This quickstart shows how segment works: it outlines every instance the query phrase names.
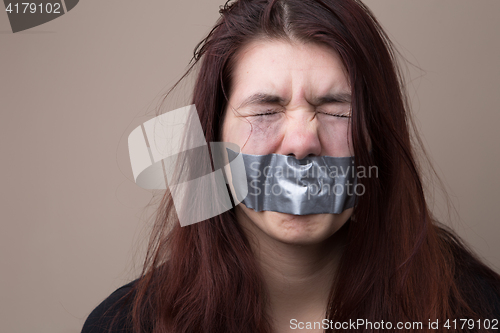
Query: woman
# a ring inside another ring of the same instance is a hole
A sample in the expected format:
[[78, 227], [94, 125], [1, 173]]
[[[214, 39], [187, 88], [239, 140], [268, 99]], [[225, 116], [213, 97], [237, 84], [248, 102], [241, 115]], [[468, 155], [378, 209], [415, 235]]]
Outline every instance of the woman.
[[[354, 156], [356, 167], [377, 166], [378, 176], [358, 178], [364, 192], [356, 198], [356, 205], [337, 214], [294, 215], [272, 211], [258, 211], [241, 204], [234, 209], [205, 221], [181, 228], [173, 217], [174, 207], [167, 192], [159, 209], [151, 244], [141, 277], [116, 291], [88, 317], [83, 332], [138, 332], [285, 332], [298, 329], [314, 332], [341, 330], [345, 331], [402, 330], [408, 331], [453, 330], [486, 331], [496, 327], [500, 314], [500, 276], [476, 259], [453, 234], [433, 220], [426, 203], [414, 149], [410, 140], [408, 108], [390, 41], [370, 12], [359, 0], [240, 0], [225, 6], [215, 27], [197, 48], [195, 60], [200, 66], [193, 97], [207, 142], [224, 141], [238, 144], [245, 154], [291, 156], [297, 159], [320, 156], [344, 157]], [[459, 319], [472, 319], [466, 326]]]

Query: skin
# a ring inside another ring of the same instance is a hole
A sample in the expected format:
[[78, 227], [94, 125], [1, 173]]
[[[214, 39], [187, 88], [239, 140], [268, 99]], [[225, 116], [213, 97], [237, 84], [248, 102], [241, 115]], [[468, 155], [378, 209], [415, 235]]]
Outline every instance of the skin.
[[[222, 130], [222, 140], [240, 145], [243, 153], [260, 155], [274, 153], [294, 156], [299, 159], [309, 156], [352, 156], [350, 125], [350, 87], [342, 61], [335, 51], [321, 45], [277, 40], [256, 40], [245, 46], [237, 55], [228, 106], [226, 110]], [[319, 214], [298, 216], [270, 211], [256, 212], [241, 204], [236, 207], [237, 219], [251, 241], [257, 259], [260, 264], [269, 292], [269, 311], [277, 332], [300, 331], [290, 329], [290, 319], [294, 318], [300, 321], [319, 321], [325, 318], [328, 296], [345, 240], [345, 231], [340, 230], [352, 213], [352, 208], [340, 214]], [[257, 94], [275, 97], [248, 101]]]

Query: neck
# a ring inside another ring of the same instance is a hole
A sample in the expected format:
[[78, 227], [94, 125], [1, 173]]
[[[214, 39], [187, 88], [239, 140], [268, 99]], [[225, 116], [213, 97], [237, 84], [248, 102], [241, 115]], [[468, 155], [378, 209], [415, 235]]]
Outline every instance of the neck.
[[254, 253], [262, 272], [265, 284], [268, 290], [269, 302], [269, 313], [277, 326], [289, 326], [291, 318], [300, 321], [320, 321], [325, 318], [330, 293], [346, 237], [346, 230], [342, 228], [329, 238], [317, 244], [295, 244], [285, 243], [270, 237], [252, 223], [245, 214], [241, 214], [238, 219], [249, 239]]

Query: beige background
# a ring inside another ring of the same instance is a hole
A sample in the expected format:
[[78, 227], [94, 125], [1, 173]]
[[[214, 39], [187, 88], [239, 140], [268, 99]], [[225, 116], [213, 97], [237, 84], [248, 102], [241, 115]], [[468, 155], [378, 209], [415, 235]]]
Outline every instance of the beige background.
[[[146, 2], [115, 0], [83, 0], [72, 11], [53, 21], [21, 33], [12, 34], [5, 11], [0, 13], [0, 120], [1, 183], [0, 198], [0, 332], [79, 332], [87, 315], [99, 302], [116, 288], [134, 278], [140, 263], [147, 217], [145, 208], [152, 194], [134, 185], [127, 153], [127, 137], [131, 130], [151, 117], [161, 94], [182, 75], [197, 43], [209, 30], [217, 18], [221, 0], [176, 1], [150, 0]], [[446, 184], [460, 219], [453, 217], [453, 225], [478, 253], [500, 272], [499, 176], [500, 106], [500, 0], [417, 0], [366, 0], [369, 5], [407, 59], [420, 68], [410, 66], [409, 87], [418, 124], [435, 166]], [[171, 103], [172, 107], [188, 104], [190, 95], [180, 93]], [[438, 215], [443, 216], [444, 208], [438, 204]]]

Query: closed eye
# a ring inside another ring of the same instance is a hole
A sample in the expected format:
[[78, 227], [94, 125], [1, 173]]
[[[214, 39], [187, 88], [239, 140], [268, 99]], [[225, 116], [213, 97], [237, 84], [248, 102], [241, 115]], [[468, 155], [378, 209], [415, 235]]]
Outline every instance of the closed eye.
[[331, 116], [341, 118], [351, 118], [351, 115], [349, 114], [335, 114], [323, 112], [318, 112], [320, 113]]
[[254, 116], [267, 116], [274, 115], [280, 113], [280, 111], [273, 110], [269, 110], [267, 111], [262, 113], [254, 114]]

